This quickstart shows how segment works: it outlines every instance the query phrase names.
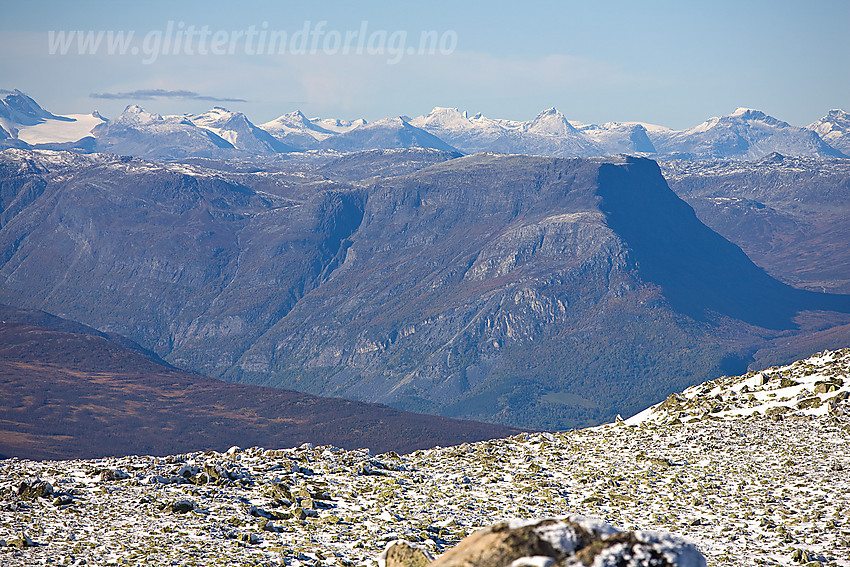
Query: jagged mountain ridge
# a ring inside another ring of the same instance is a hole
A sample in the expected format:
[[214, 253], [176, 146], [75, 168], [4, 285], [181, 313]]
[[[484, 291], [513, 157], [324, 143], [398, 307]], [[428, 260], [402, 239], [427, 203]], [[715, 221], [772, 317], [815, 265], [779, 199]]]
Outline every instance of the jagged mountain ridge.
[[775, 151], [787, 155], [826, 158], [839, 158], [848, 156], [824, 142], [816, 132], [805, 128], [794, 127], [760, 111], [746, 108], [738, 108], [730, 115], [714, 118], [692, 128], [682, 131], [666, 131], [655, 130], [652, 135], [654, 144], [659, 154], [679, 156], [695, 159], [716, 159], [720, 158], [749, 160], [758, 159]]
[[324, 120], [318, 118], [308, 119], [301, 111], [297, 110], [281, 116], [260, 126], [280, 141], [299, 147], [307, 149], [315, 148], [319, 142], [335, 135], [347, 132], [355, 128], [366, 124], [365, 120], [354, 121]]
[[167, 116], [165, 117], [147, 112], [139, 106], [131, 105], [116, 119], [96, 126], [92, 132], [96, 140], [96, 149], [100, 152], [154, 158], [178, 158], [192, 156], [208, 156], [217, 155], [224, 151], [236, 149], [232, 144], [212, 131], [198, 127], [185, 117]]
[[187, 116], [189, 120], [197, 126], [213, 132], [230, 143], [234, 148], [257, 155], [281, 153], [295, 151], [295, 148], [276, 139], [265, 130], [256, 126], [241, 112], [231, 112], [221, 107], [215, 107], [211, 110], [203, 114]]
[[332, 137], [326, 138], [318, 144], [320, 148], [333, 150], [341, 152], [349, 152], [370, 149], [390, 149], [420, 147], [433, 149], [448, 152], [457, 152], [457, 149], [448, 144], [436, 136], [411, 124], [404, 116], [390, 119], [385, 119], [356, 127]]
[[[655, 163], [642, 159], [572, 160], [539, 157], [482, 155], [453, 159], [457, 154], [401, 150], [347, 156], [312, 170], [294, 162], [289, 171], [245, 173], [176, 163], [157, 164], [136, 159], [9, 150], [1, 154], [3, 194], [11, 196], [0, 232], [2, 297], [9, 304], [46, 310], [104, 330], [125, 334], [179, 367], [240, 381], [394, 404], [401, 408], [536, 427], [567, 427], [609, 419], [617, 412], [636, 410], [698, 380], [745, 368], [749, 355], [775, 338], [797, 337], [841, 324], [847, 298], [792, 290], [765, 275], [736, 247], [701, 225], [691, 209], [668, 189]], [[799, 313], [825, 309], [825, 316], [800, 328]], [[353, 181], [358, 170], [368, 177], [383, 170], [407, 175]], [[826, 349], [842, 338], [840, 333], [818, 338]]]
[[585, 157], [621, 153], [654, 152], [652, 144], [646, 136], [643, 126], [611, 124], [586, 126], [580, 125], [578, 129], [557, 109], [551, 108], [543, 111], [531, 121], [525, 122], [489, 119], [479, 114], [470, 118], [467, 113], [454, 108], [438, 108], [425, 115], [414, 119], [412, 123], [445, 139], [460, 149], [470, 153], [483, 151], [563, 156], [568, 157]]
[[[24, 93], [9, 91], [0, 111], [0, 142], [5, 147], [29, 147], [33, 143], [45, 149], [74, 149], [78, 151], [102, 151], [169, 160], [187, 157], [243, 157], [313, 149], [345, 152], [404, 147], [428, 147], [445, 151], [514, 153], [568, 157], [588, 157], [626, 153], [694, 159], [718, 158], [733, 159], [757, 159], [776, 151], [786, 155], [828, 158], [846, 157], [837, 146], [833, 148], [817, 134], [821, 131], [839, 146], [846, 147], [846, 114], [837, 109], [806, 128], [797, 128], [756, 110], [741, 108], [727, 116], [712, 119], [682, 132], [639, 122], [614, 122], [588, 125], [569, 120], [555, 108], [546, 109], [529, 121], [493, 119], [477, 114], [471, 117], [458, 109], [437, 107], [428, 114], [411, 119], [403, 117], [375, 121], [308, 118], [297, 110], [257, 127], [242, 114], [217, 107], [201, 115], [160, 117], [162, 120], [141, 122], [137, 119], [140, 109], [132, 104], [111, 128], [99, 114], [56, 116], [46, 111]], [[90, 135], [104, 140], [91, 142]]]

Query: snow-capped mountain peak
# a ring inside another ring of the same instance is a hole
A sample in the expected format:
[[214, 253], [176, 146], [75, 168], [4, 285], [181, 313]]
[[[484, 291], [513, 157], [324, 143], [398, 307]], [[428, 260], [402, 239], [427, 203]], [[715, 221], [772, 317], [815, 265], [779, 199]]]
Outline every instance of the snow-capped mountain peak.
[[539, 134], [553, 136], [567, 136], [576, 134], [576, 130], [569, 122], [563, 114], [555, 108], [551, 107], [539, 113], [537, 117], [528, 124], [527, 131]]
[[747, 115], [753, 113], [763, 114], [758, 111], [754, 109], [746, 107], [738, 107], [732, 112], [730, 116], [734, 116], [735, 117]]
[[310, 122], [315, 125], [335, 133], [340, 134], [345, 133], [368, 124], [366, 120], [362, 118], [354, 120], [348, 120], [328, 118], [322, 118], [317, 117], [310, 119]]
[[56, 120], [64, 120], [65, 118], [51, 113], [44, 109], [33, 99], [17, 89], [11, 90], [4, 90], [0, 89], [0, 95], [5, 95], [0, 101], [0, 123], [7, 125], [22, 126], [31, 126], [51, 119]]
[[262, 124], [261, 128], [269, 133], [277, 139], [285, 143], [304, 148], [313, 148], [319, 143], [331, 137], [348, 132], [367, 123], [362, 119], [351, 121], [336, 119], [307, 118], [299, 109], [291, 112], [284, 114], [273, 120]]
[[850, 114], [841, 109], [831, 109], [824, 117], [807, 126], [807, 129], [816, 133], [827, 143], [846, 154], [850, 156]]
[[842, 153], [826, 143], [813, 131], [793, 126], [758, 110], [741, 107], [729, 115], [712, 118], [692, 128], [680, 131], [648, 131], [653, 144], [660, 154], [668, 154], [699, 159], [710, 158], [755, 160], [776, 151], [784, 155], [830, 158], [843, 157]]
[[162, 115], [145, 111], [141, 106], [134, 104], [127, 106], [123, 112], [113, 122], [117, 124], [128, 124], [141, 125], [150, 124], [156, 122], [161, 122], [165, 120]]
[[265, 129], [278, 126], [292, 128], [308, 128], [315, 125], [299, 110], [297, 110], [284, 114], [273, 120], [259, 125]]
[[[432, 127], [455, 128], [462, 128], [469, 125], [470, 120], [467, 111], [461, 111], [457, 108], [441, 107], [436, 107], [426, 115], [417, 119], [417, 124], [419, 128], [425, 126]], [[480, 118], [482, 114], [478, 113], [475, 118]]]
[[277, 153], [289, 151], [294, 149], [277, 139], [269, 132], [253, 124], [244, 113], [231, 111], [223, 107], [216, 106], [204, 113], [196, 115], [188, 115], [184, 117], [197, 127], [211, 131], [238, 149], [260, 154]]
[[222, 107], [215, 107], [203, 113], [195, 115], [184, 115], [179, 118], [185, 118], [189, 120], [197, 126], [207, 128], [213, 130], [223, 128], [234, 121], [249, 122], [243, 113], [239, 112], [234, 112]]
[[846, 126], [850, 125], [850, 114], [842, 109], [830, 109], [824, 119], [828, 121], [832, 121], [836, 123], [843, 124], [846, 128]]
[[325, 140], [320, 147], [337, 151], [355, 151], [363, 148], [390, 149], [409, 147], [417, 147], [430, 148], [443, 151], [456, 152], [457, 150], [439, 137], [415, 126], [405, 117], [400, 117], [382, 119], [369, 124], [360, 125], [336, 136]]
[[393, 117], [381, 119], [371, 123], [367, 127], [371, 128], [374, 127], [390, 126], [394, 126], [398, 127], [408, 123], [408, 120], [401, 116]]
[[778, 128], [786, 128], [791, 127], [790, 124], [777, 119], [759, 110], [743, 107], [739, 107], [727, 118], [736, 118], [745, 121], [759, 121]]
[[17, 89], [12, 91], [0, 90], [0, 94], [7, 94], [0, 101], [0, 138], [12, 138], [28, 144], [72, 143], [92, 135], [90, 130], [105, 121], [97, 111], [90, 114], [55, 115], [44, 109], [30, 97]]
[[599, 125], [594, 124], [584, 125], [571, 121], [570, 123], [578, 132], [598, 145], [608, 154], [623, 153], [632, 153], [655, 154], [656, 150], [649, 137], [647, 128], [643, 124], [633, 123], [610, 122]]
[[306, 135], [315, 140], [322, 140], [335, 134], [335, 132], [327, 129], [315, 124], [299, 110], [284, 114], [273, 120], [259, 126], [279, 139], [291, 134], [300, 135]]
[[236, 112], [232, 112], [223, 107], [217, 106], [201, 114], [195, 115], [187, 115], [191, 120], [208, 121], [215, 121], [228, 120], [240, 115], [244, 117], [244, 114]]

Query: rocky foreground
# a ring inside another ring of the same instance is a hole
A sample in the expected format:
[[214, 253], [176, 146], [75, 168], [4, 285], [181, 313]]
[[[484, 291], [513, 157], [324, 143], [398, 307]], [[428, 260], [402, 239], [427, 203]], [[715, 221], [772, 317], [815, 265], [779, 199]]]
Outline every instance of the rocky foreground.
[[[374, 565], [389, 542], [401, 539], [415, 544], [437, 557], [479, 528], [510, 519], [535, 519], [573, 515], [599, 518], [621, 530], [659, 530], [673, 532], [692, 542], [712, 566], [779, 565], [850, 566], [850, 421], [847, 398], [850, 387], [850, 348], [768, 371], [714, 381], [674, 396], [637, 418], [597, 428], [559, 433], [524, 434], [505, 439], [397, 455], [307, 446], [282, 450], [246, 449], [156, 457], [137, 456], [80, 461], [0, 461], [0, 561], [4, 565], [81, 565], [136, 564], [159, 565]], [[555, 560], [537, 557], [535, 566], [551, 565]]]

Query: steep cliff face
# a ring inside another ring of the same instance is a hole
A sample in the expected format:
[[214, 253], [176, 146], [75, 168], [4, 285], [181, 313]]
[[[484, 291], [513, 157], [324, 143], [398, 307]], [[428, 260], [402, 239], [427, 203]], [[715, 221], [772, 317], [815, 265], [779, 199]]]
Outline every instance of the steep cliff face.
[[847, 297], [799, 292], [768, 277], [735, 246], [701, 224], [690, 207], [669, 190], [654, 161], [629, 158], [588, 160], [483, 154], [455, 159], [413, 152], [409, 161], [397, 152], [368, 155], [376, 171], [403, 171], [406, 175], [351, 182], [361, 165], [348, 159], [311, 168], [295, 163], [273, 172], [242, 167], [239, 172], [101, 156], [76, 157], [11, 150], [2, 154], [4, 203], [30, 203], [6, 210], [0, 234], [0, 300], [21, 307], [38, 308], [131, 338], [178, 366], [234, 380], [386, 403], [406, 409], [534, 427], [562, 428], [602, 421], [635, 412], [694, 382], [745, 369], [748, 356], [771, 339], [798, 336], [801, 312], [830, 311], [805, 329], [810, 332], [849, 322]]
[[619, 167], [606, 164], [600, 167], [599, 192], [608, 224], [628, 245], [639, 265], [642, 279], [662, 285], [665, 296], [677, 311], [699, 320], [707, 312], [715, 312], [756, 326], [779, 330], [795, 328], [794, 315], [807, 310], [830, 310], [846, 312], [850, 304], [850, 296], [819, 294], [793, 288], [774, 279], [751, 261], [740, 248], [700, 222], [691, 207], [675, 195], [661, 176], [654, 162], [642, 160]]
[[[593, 163], [536, 158], [480, 156], [452, 161], [409, 176], [380, 182], [370, 189], [362, 226], [353, 237], [343, 265], [325, 284], [307, 296], [244, 355], [238, 365], [248, 378], [273, 373], [288, 383], [354, 397], [371, 397], [435, 412], [471, 396], [499, 397], [506, 392], [493, 390], [495, 381], [513, 379], [500, 375], [524, 349], [536, 350], [557, 342], [566, 329], [578, 325], [589, 310], [637, 285], [628, 269], [628, 258], [615, 234], [606, 227], [592, 190], [598, 166]], [[498, 402], [488, 399], [479, 410], [498, 409]], [[295, 369], [307, 368], [309, 379]]]
[[362, 195], [337, 184], [299, 185], [293, 198], [255, 190], [214, 173], [177, 165], [163, 166], [132, 159], [107, 157], [65, 164], [49, 154], [9, 174], [3, 184], [19, 191], [10, 201], [13, 205], [37, 189], [41, 192], [18, 215], [9, 207], [0, 235], [2, 295], [11, 304], [40, 309], [132, 337], [177, 364], [210, 372], [222, 372], [255, 338], [337, 267], [348, 235], [356, 229], [362, 216]]
[[708, 376], [747, 367], [741, 355], [765, 338], [794, 329], [796, 313], [825, 307], [848, 311], [844, 298], [809, 297], [768, 277], [736, 247], [700, 223], [690, 207], [669, 190], [654, 162], [643, 160], [590, 161], [480, 155], [451, 161], [408, 176], [379, 182], [370, 189], [363, 224], [353, 237], [342, 268], [284, 317], [252, 346], [229, 375], [247, 380], [268, 380], [315, 392], [384, 401], [407, 408], [529, 425], [563, 427], [629, 412], [665, 390]]

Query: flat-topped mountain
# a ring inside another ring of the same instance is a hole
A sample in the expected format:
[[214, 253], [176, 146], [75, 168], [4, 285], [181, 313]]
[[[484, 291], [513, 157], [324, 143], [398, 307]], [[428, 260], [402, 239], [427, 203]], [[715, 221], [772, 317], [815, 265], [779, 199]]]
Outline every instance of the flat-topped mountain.
[[797, 290], [774, 279], [752, 263], [740, 249], [701, 223], [691, 208], [670, 190], [654, 161], [634, 158], [584, 160], [483, 154], [453, 159], [454, 153], [397, 150], [361, 155], [371, 170], [352, 156], [314, 164], [281, 161], [277, 172], [152, 163], [136, 159], [8, 150], [0, 162], [5, 211], [0, 230], [0, 299], [12, 305], [45, 310], [132, 339], [178, 367], [231, 380], [389, 404], [404, 409], [534, 428], [562, 428], [611, 420], [618, 413], [635, 412], [691, 384], [744, 369], [757, 350], [771, 347], [779, 358], [798, 354], [788, 345], [807, 336], [806, 349], [834, 348], [843, 343], [850, 319], [849, 297]]

